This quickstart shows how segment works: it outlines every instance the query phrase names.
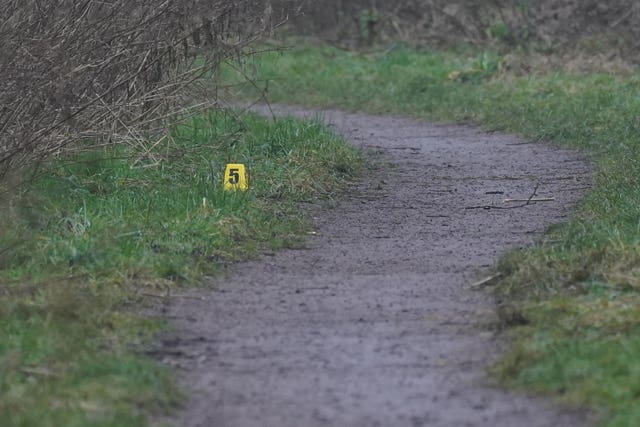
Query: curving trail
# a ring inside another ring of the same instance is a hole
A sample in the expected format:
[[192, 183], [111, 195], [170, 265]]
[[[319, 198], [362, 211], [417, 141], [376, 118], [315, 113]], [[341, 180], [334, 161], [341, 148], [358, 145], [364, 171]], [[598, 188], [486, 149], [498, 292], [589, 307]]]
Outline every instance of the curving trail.
[[[495, 322], [492, 299], [486, 293], [468, 290], [468, 286], [506, 250], [530, 244], [551, 224], [564, 221], [589, 184], [589, 166], [575, 153], [465, 126], [436, 125], [406, 119], [276, 107], [278, 114], [321, 116], [356, 145], [373, 150], [390, 166], [371, 172], [337, 208], [317, 212], [318, 235], [311, 237], [305, 250], [289, 250], [237, 265], [213, 290], [197, 292], [206, 300], [180, 300], [162, 310], [175, 325], [178, 332], [165, 338], [161, 352], [166, 362], [179, 367], [184, 384], [194, 395], [170, 423], [180, 426], [252, 427], [541, 426], [583, 426], [587, 415], [560, 409], [542, 400], [493, 388], [483, 372], [504, 348], [504, 342], [491, 331]], [[555, 197], [554, 202], [534, 203], [515, 209], [464, 209], [487, 205], [504, 206], [503, 198], [529, 198], [537, 187], [536, 197]]]

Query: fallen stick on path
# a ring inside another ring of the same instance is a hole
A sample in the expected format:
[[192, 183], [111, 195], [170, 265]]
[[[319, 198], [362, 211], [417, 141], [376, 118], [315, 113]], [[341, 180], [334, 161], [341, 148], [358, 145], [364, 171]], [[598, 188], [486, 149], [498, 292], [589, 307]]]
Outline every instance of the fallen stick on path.
[[158, 294], [147, 292], [140, 292], [139, 295], [149, 297], [162, 298], [160, 299], [173, 298], [191, 299], [200, 300], [206, 300], [206, 298], [205, 297], [195, 296], [171, 294], [169, 293], [162, 295], [164, 294]]
[[522, 199], [518, 199], [508, 198], [503, 200], [503, 203], [524, 202], [542, 202], [555, 201], [555, 198], [551, 197], [547, 198], [540, 198]]
[[504, 199], [503, 201], [504, 203], [513, 202], [518, 202], [522, 204], [512, 206], [504, 207], [489, 205], [478, 206], [474, 206], [464, 207], [468, 210], [473, 209], [486, 209], [484, 210], [497, 209], [502, 210], [519, 208], [529, 206], [532, 202], [543, 201], [552, 201], [556, 199], [552, 198], [535, 198], [537, 191], [539, 187], [539, 183], [537, 183], [532, 193], [529, 198], [525, 199]]
[[503, 273], [498, 273], [493, 275], [492, 275], [469, 285], [470, 290], [471, 289], [478, 289], [482, 287], [490, 285], [493, 281], [501, 277]]

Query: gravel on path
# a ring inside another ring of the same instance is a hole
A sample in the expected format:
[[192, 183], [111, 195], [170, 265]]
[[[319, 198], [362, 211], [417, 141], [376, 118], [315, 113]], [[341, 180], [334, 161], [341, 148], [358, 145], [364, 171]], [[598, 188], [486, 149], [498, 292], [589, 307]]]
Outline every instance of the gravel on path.
[[[211, 289], [193, 292], [202, 299], [179, 299], [161, 309], [176, 331], [163, 339], [159, 357], [177, 368], [183, 385], [192, 393], [184, 408], [167, 421], [181, 427], [305, 427], [328, 426], [362, 427], [383, 426], [583, 426], [589, 420], [583, 412], [556, 407], [549, 401], [493, 387], [484, 370], [507, 348], [503, 337], [495, 332], [494, 302], [488, 293], [470, 290], [468, 286], [504, 252], [540, 240], [547, 226], [568, 220], [572, 208], [590, 184], [589, 166], [577, 153], [482, 130], [474, 126], [431, 124], [408, 119], [274, 106], [277, 113], [320, 118], [356, 145], [376, 154], [384, 164], [367, 174], [335, 208], [314, 211], [317, 232], [303, 249], [286, 250], [232, 266], [227, 277], [216, 279]], [[505, 198], [528, 199], [533, 196], [555, 200], [506, 209]]]

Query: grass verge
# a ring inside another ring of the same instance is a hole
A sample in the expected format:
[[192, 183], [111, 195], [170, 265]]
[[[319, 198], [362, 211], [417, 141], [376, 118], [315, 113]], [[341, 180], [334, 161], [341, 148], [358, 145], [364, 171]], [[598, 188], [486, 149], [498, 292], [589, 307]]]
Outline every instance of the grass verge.
[[[147, 302], [187, 283], [195, 283], [205, 274], [214, 274], [222, 265], [251, 256], [262, 248], [279, 248], [299, 245], [308, 226], [299, 204], [329, 198], [358, 173], [359, 154], [318, 123], [284, 119], [273, 122], [253, 116], [238, 117], [228, 113], [210, 112], [174, 128], [170, 137], [152, 153], [139, 153], [133, 148], [102, 149], [90, 148], [71, 157], [54, 159], [40, 166], [29, 187], [5, 198], [0, 216], [0, 415], [2, 426], [145, 426], [145, 413], [169, 408], [179, 397], [169, 372], [140, 353], [146, 342], [163, 326], [161, 322], [144, 318], [140, 313]], [[247, 192], [225, 192], [222, 188], [222, 176], [226, 162], [244, 162], [251, 171], [251, 189]]]
[[534, 140], [543, 140], [583, 150], [595, 163], [594, 187], [580, 206], [572, 222], [552, 228], [547, 244], [510, 254], [502, 259], [497, 267], [506, 277], [497, 287], [498, 298], [509, 312], [517, 311], [528, 323], [523, 326], [511, 325], [516, 342], [508, 355], [495, 368], [495, 372], [506, 384], [531, 390], [556, 393], [571, 404], [590, 406], [601, 413], [604, 424], [614, 426], [640, 425], [640, 312], [640, 74], [573, 74], [560, 71], [528, 76], [516, 76], [503, 69], [501, 56], [488, 52], [421, 52], [395, 45], [376, 53], [360, 54], [323, 46], [306, 46], [264, 56], [252, 64], [254, 76], [263, 82], [272, 101], [416, 116], [434, 120], [479, 122], [488, 129], [512, 132]]

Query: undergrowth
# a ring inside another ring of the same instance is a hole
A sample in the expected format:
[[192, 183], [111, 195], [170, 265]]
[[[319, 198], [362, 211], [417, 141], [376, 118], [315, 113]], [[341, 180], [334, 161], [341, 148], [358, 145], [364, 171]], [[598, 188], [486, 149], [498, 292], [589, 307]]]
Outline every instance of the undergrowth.
[[[359, 155], [318, 123], [283, 119], [273, 122], [253, 116], [241, 116], [211, 111], [173, 129], [172, 136], [150, 152], [126, 148], [91, 148], [73, 155], [52, 159], [31, 172], [31, 185], [4, 194], [0, 224], [0, 425], [5, 426], [144, 426], [147, 412], [166, 410], [180, 399], [169, 372], [143, 355], [146, 342], [164, 326], [162, 322], [144, 317], [141, 310], [151, 302], [169, 298], [177, 287], [196, 283], [205, 275], [212, 275], [229, 263], [252, 256], [262, 249], [299, 246], [308, 227], [299, 204], [331, 198], [358, 173]], [[251, 185], [248, 192], [223, 192], [223, 171], [227, 162], [244, 163], [250, 170]]]
[[361, 54], [323, 46], [306, 46], [264, 56], [252, 64], [254, 76], [268, 88], [270, 100], [381, 113], [404, 114], [433, 120], [478, 122], [488, 129], [515, 133], [536, 141], [550, 141], [557, 144], [581, 149], [594, 162], [594, 185], [570, 222], [553, 228], [544, 244], [503, 257], [496, 269], [505, 277], [497, 286], [497, 297], [503, 306], [527, 324], [523, 326], [511, 325], [516, 344], [493, 371], [507, 384], [537, 391], [554, 392], [572, 404], [589, 406], [602, 412], [605, 425], [619, 426], [640, 425], [640, 363], [637, 358], [640, 340], [640, 74], [615, 75], [600, 73], [582, 74], [554, 71], [539, 75], [517, 76], [504, 69], [501, 57], [493, 53], [462, 50], [455, 52], [418, 51], [396, 45], [375, 53]]

